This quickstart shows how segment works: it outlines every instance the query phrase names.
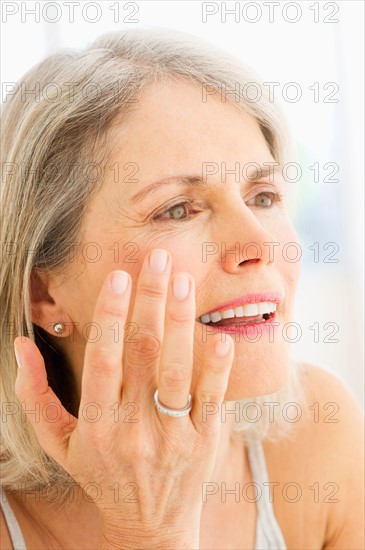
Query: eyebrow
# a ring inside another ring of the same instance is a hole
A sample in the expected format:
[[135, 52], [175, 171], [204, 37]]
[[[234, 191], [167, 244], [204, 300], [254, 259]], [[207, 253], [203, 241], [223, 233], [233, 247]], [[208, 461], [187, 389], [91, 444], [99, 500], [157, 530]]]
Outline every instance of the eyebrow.
[[[202, 176], [198, 175], [178, 175], [161, 179], [145, 187], [134, 195], [129, 201], [133, 204], [142, 201], [147, 196], [161, 188], [170, 185], [178, 185], [187, 188], [195, 188], [199, 186], [207, 186], [208, 182], [204, 180]], [[247, 181], [253, 181], [254, 178], [258, 181], [268, 176], [271, 176], [281, 172], [281, 166], [259, 166], [261, 174], [257, 168], [257, 167], [247, 170]], [[232, 171], [227, 170], [227, 173], [232, 173]], [[255, 178], [256, 174], [259, 177]]]

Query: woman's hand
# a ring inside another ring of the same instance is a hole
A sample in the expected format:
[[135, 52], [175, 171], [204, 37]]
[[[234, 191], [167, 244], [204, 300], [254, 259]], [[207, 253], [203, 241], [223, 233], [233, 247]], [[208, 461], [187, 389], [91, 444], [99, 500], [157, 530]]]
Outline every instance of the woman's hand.
[[[163, 250], [155, 249], [150, 269], [149, 254], [145, 260], [139, 277], [131, 320], [138, 332], [126, 339], [122, 329], [118, 340], [114, 326], [125, 327], [131, 294], [131, 279], [129, 273], [118, 270], [109, 274], [103, 284], [95, 308], [93, 321], [100, 327], [101, 337], [97, 342], [88, 341], [85, 350], [80, 405], [77, 419], [67, 412], [48, 384], [43, 358], [32, 340], [18, 337], [15, 342], [21, 364], [15, 386], [16, 394], [30, 412], [38, 401], [41, 412], [55, 403], [60, 411], [56, 422], [47, 420], [42, 413], [36, 423], [32, 412], [28, 416], [42, 448], [62, 466], [91, 495], [100, 511], [102, 531], [98, 548], [199, 548], [202, 482], [210, 478], [214, 465], [221, 425], [219, 413], [203, 417], [203, 402], [214, 402], [220, 407], [225, 394], [233, 360], [234, 346], [230, 337], [223, 343], [219, 334], [208, 338], [207, 349], [193, 396], [193, 406], [189, 415], [175, 418], [160, 413], [154, 405], [153, 394], [158, 387], [160, 403], [176, 410], [185, 406], [191, 388], [195, 315], [195, 281], [189, 273], [175, 273], [171, 278], [171, 255], [167, 252], [167, 265], [163, 271]], [[111, 285], [118, 275], [124, 277], [127, 287], [124, 293], [116, 293]], [[189, 284], [188, 296], [184, 299], [184, 277]], [[95, 495], [95, 482], [99, 489]]]

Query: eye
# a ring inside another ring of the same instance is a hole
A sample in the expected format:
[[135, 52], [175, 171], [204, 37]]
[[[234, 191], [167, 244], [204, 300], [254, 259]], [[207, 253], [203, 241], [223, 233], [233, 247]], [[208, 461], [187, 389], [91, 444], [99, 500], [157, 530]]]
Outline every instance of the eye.
[[277, 193], [271, 192], [261, 192], [247, 202], [247, 205], [252, 206], [256, 206], [264, 208], [270, 208], [275, 202], [279, 202], [281, 200], [281, 196]]
[[179, 219], [183, 219], [187, 216], [185, 216], [187, 209], [184, 203], [180, 204], [172, 207], [168, 210], [169, 215], [171, 212], [172, 214], [171, 218], [175, 220]]
[[186, 201], [173, 205], [163, 212], [154, 216], [153, 220], [160, 221], [181, 221], [187, 219], [189, 212], [187, 205], [191, 205], [191, 201]]

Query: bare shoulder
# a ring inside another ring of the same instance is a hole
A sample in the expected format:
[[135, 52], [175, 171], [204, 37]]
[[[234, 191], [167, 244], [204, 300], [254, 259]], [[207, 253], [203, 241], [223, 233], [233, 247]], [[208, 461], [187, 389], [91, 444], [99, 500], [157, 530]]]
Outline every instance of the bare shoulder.
[[[287, 492], [279, 495], [275, 509], [283, 524], [293, 522], [291, 525], [302, 526], [301, 541], [298, 545], [298, 535], [290, 525], [286, 528], [288, 540], [295, 542], [298, 548], [325, 548], [355, 550], [365, 547], [363, 536], [364, 494], [364, 417], [360, 406], [353, 394], [341, 378], [324, 368], [307, 364], [297, 364], [306, 402], [303, 408], [302, 418], [295, 425], [289, 438], [275, 443], [265, 441], [264, 445], [270, 481], [278, 480], [282, 487], [290, 487], [291, 495]], [[309, 534], [305, 526], [310, 524], [313, 528]]]
[[332, 397], [337, 398], [344, 403], [355, 405], [355, 407], [361, 414], [361, 409], [349, 388], [343, 380], [333, 372], [323, 367], [316, 365], [304, 363], [297, 363], [296, 367], [300, 373], [300, 377], [306, 392], [311, 397], [316, 397], [323, 400], [324, 397], [328, 398]]
[[13, 550], [13, 547], [11, 541], [10, 536], [7, 525], [1, 505], [0, 508], [0, 548], [3, 550]]
[[339, 467], [344, 461], [354, 458], [355, 450], [360, 451], [363, 446], [361, 442], [364, 436], [364, 417], [360, 405], [352, 392], [344, 381], [332, 372], [322, 367], [303, 363], [297, 365], [306, 400], [306, 409], [307, 417], [302, 426], [298, 431], [298, 435], [302, 438], [308, 437], [308, 442], [318, 441], [318, 452], [329, 453], [336, 451], [336, 456], [340, 461], [332, 460], [334, 468]]

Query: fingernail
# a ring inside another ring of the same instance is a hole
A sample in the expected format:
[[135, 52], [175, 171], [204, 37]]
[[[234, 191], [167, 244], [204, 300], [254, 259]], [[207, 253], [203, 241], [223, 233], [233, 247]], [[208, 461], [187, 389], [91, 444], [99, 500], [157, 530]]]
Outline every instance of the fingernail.
[[112, 275], [111, 285], [113, 292], [120, 295], [124, 294], [128, 286], [128, 276], [126, 272], [122, 271], [117, 271]]
[[173, 283], [173, 293], [175, 297], [179, 300], [183, 300], [188, 296], [189, 292], [189, 277], [184, 274], [178, 274], [174, 276]]
[[218, 357], [223, 357], [227, 355], [230, 349], [230, 344], [229, 340], [223, 341], [218, 340], [215, 345], [215, 352]]
[[20, 368], [22, 367], [20, 353], [17, 349], [15, 342], [14, 345], [14, 350], [18, 366], [18, 368]]
[[149, 265], [150, 271], [154, 273], [160, 273], [164, 271], [166, 267], [167, 263], [167, 251], [162, 249], [154, 249], [151, 254], [150, 256]]

